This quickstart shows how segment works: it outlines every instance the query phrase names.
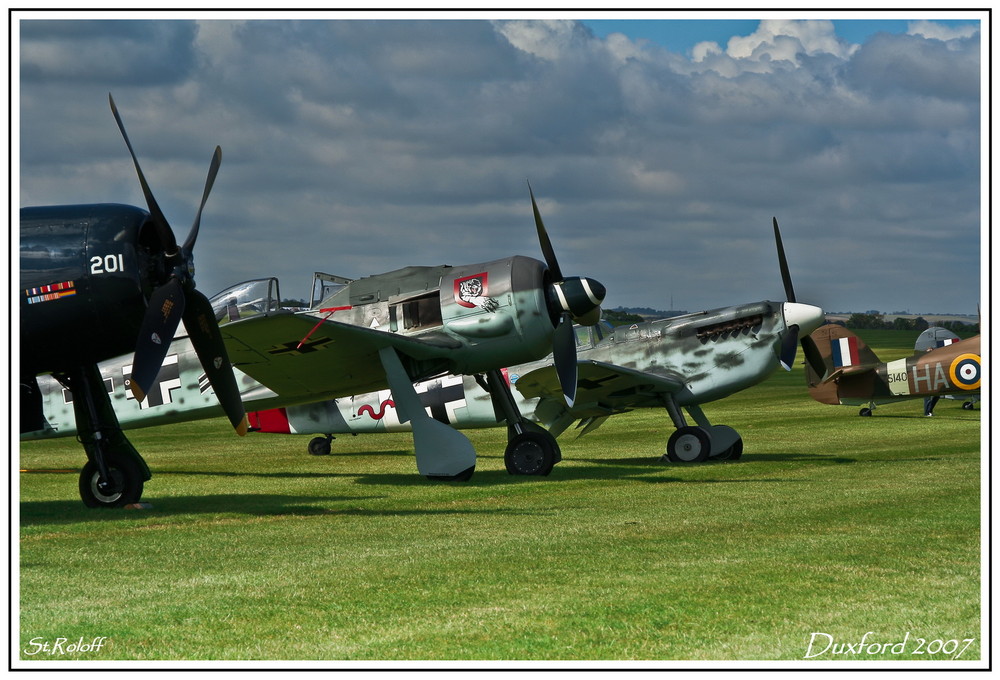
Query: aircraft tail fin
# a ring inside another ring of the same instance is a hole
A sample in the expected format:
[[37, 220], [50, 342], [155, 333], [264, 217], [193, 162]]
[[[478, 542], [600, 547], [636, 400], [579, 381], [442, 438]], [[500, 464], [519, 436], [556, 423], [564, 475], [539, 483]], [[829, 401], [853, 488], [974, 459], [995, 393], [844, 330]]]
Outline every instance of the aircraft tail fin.
[[959, 336], [951, 331], [942, 327], [934, 327], [927, 328], [918, 337], [914, 348], [916, 352], [923, 352], [952, 344], [960, 341]]
[[862, 339], [844, 327], [836, 324], [826, 324], [812, 333], [809, 337], [823, 362], [824, 374], [820, 376], [817, 370], [810, 362], [806, 362], [806, 380], [811, 396], [822, 403], [839, 404], [835, 381], [842, 376], [870, 370], [880, 362], [875, 352], [868, 347]]

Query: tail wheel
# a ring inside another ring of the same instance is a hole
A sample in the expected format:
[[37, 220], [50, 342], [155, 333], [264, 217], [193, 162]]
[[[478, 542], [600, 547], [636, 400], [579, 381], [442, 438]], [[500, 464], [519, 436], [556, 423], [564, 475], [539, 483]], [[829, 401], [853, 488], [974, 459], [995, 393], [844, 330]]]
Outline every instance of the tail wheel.
[[677, 463], [683, 463], [702, 462], [708, 459], [711, 451], [711, 439], [709, 434], [705, 429], [700, 427], [689, 426], [680, 428], [671, 435], [667, 445], [667, 457], [670, 462]]
[[316, 437], [311, 439], [307, 448], [309, 454], [315, 456], [321, 456], [330, 455], [331, 451], [331, 441], [332, 437]]
[[101, 507], [109, 508], [122, 507], [139, 501], [143, 491], [143, 476], [139, 464], [130, 456], [108, 456], [106, 463], [110, 479], [102, 484], [99, 468], [94, 461], [88, 461], [80, 474], [79, 489], [82, 501], [88, 507], [96, 508]]

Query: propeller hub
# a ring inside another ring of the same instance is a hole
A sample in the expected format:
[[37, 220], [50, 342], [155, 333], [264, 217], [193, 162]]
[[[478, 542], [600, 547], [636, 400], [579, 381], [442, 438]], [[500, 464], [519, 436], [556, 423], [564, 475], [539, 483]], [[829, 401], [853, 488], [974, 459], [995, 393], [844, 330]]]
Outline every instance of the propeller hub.
[[804, 338], [822, 325], [825, 319], [825, 314], [822, 309], [814, 305], [792, 302], [786, 302], [781, 305], [786, 327], [797, 326], [798, 330], [798, 339]]
[[586, 277], [569, 277], [553, 284], [556, 299], [561, 310], [570, 314], [574, 322], [586, 325], [595, 325], [600, 319], [600, 306], [606, 295], [606, 289], [604, 285], [593, 279]]

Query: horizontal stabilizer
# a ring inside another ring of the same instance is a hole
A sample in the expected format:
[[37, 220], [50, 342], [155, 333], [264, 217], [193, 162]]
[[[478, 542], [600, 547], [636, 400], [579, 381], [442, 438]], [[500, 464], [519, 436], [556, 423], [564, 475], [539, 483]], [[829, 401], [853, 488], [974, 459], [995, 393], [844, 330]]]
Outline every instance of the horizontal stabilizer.
[[841, 377], [863, 373], [870, 371], [875, 370], [873, 366], [853, 366], [855, 367], [839, 368], [831, 373], [829, 372], [823, 377], [819, 384], [826, 384], [837, 381]]

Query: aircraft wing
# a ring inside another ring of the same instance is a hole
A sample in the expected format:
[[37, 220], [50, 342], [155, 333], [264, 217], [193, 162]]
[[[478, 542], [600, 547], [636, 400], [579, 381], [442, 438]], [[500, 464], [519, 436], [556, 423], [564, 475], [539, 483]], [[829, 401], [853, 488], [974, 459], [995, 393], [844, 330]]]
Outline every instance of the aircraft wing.
[[578, 362], [578, 383], [576, 401], [572, 408], [566, 407], [554, 365], [533, 370], [517, 379], [514, 385], [524, 397], [541, 399], [536, 414], [542, 422], [551, 427], [556, 420], [598, 418], [628, 411], [640, 406], [652, 406], [661, 404], [658, 395], [669, 392], [675, 392], [683, 388], [684, 382], [676, 377], [640, 371], [600, 361], [584, 360]]
[[232, 363], [240, 370], [289, 401], [312, 401], [372, 391], [386, 387], [385, 372], [379, 358], [379, 350], [391, 346], [402, 354], [418, 360], [444, 359], [450, 351], [462, 347], [458, 341], [442, 333], [430, 332], [416, 338], [329, 320], [310, 314], [280, 310], [263, 315], [233, 322], [220, 327]]

